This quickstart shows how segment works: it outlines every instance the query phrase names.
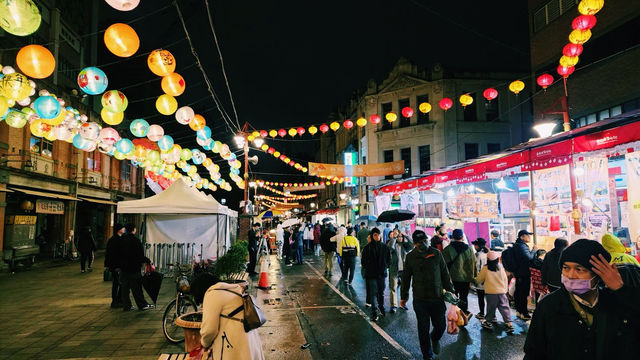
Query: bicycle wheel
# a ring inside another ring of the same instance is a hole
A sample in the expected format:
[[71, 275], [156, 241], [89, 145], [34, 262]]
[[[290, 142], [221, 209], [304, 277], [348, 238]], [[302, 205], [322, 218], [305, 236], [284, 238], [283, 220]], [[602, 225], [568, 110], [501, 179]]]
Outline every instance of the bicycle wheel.
[[175, 324], [176, 317], [189, 312], [197, 312], [197, 306], [191, 298], [182, 296], [178, 299], [179, 305], [176, 310], [176, 300], [172, 300], [165, 309], [162, 321], [163, 321], [163, 332], [166, 339], [173, 343], [179, 343], [184, 341], [184, 334], [183, 329]]

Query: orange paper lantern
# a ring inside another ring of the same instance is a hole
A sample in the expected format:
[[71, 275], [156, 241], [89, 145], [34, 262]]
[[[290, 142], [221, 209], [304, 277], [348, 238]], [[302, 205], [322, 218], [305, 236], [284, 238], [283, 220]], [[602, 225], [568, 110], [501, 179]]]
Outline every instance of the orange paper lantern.
[[195, 113], [193, 120], [189, 121], [189, 126], [192, 130], [197, 131], [203, 129], [206, 124], [206, 121], [202, 115], [196, 114]]
[[148, 57], [147, 62], [149, 69], [155, 74], [163, 77], [168, 75], [174, 72], [176, 67], [176, 62], [174, 57], [168, 50], [158, 49], [151, 52]]
[[136, 53], [140, 45], [140, 41], [137, 34], [133, 28], [126, 24], [120, 23], [115, 23], [107, 28], [104, 35], [104, 42], [109, 51], [115, 55], [121, 57], [130, 57]]
[[54, 71], [56, 63], [55, 59], [51, 52], [45, 47], [38, 45], [27, 45], [19, 51], [16, 57], [16, 63], [22, 72], [29, 77], [39, 79], [43, 79], [49, 77]]
[[186, 85], [184, 80], [182, 76], [174, 72], [162, 78], [161, 85], [162, 90], [167, 94], [173, 96], [178, 96], [184, 93]]

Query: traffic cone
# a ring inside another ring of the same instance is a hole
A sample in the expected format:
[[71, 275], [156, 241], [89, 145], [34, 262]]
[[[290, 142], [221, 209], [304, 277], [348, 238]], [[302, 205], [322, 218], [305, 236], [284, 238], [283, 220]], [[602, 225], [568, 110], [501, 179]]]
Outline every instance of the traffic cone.
[[269, 288], [268, 277], [268, 266], [269, 266], [264, 256], [261, 259], [260, 268], [260, 272], [259, 281], [257, 287], [261, 289], [267, 289]]

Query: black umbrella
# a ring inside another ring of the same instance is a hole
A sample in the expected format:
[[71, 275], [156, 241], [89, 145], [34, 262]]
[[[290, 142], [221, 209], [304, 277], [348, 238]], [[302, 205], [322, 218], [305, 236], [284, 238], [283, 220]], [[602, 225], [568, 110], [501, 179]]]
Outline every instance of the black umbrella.
[[322, 219], [322, 223], [330, 222], [334, 221], [334, 219], [330, 217], [325, 217], [327, 218]]
[[145, 290], [155, 305], [157, 300], [163, 278], [163, 274], [153, 271], [143, 275], [142, 280], [142, 285]]
[[400, 222], [401, 221], [411, 220], [415, 217], [415, 213], [407, 210], [387, 210], [380, 214], [377, 219], [377, 222], [388, 223]]

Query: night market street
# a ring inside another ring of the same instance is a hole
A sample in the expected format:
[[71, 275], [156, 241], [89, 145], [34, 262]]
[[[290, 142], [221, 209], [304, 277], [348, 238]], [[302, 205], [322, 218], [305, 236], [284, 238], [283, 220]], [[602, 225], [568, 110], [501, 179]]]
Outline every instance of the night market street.
[[[77, 261], [54, 267], [40, 267], [32, 270], [0, 275], [0, 317], [6, 332], [15, 335], [0, 337], [0, 359], [32, 358], [37, 359], [73, 359], [78, 358], [155, 360], [162, 354], [183, 352], [182, 345], [170, 345], [162, 335], [161, 322], [162, 312], [174, 289], [171, 278], [164, 278], [157, 310], [124, 312], [119, 309], [109, 309], [110, 282], [102, 282], [102, 266], [96, 266], [92, 273], [80, 274]], [[271, 291], [253, 289], [269, 321], [259, 329], [266, 359], [402, 359], [421, 358], [416, 332], [415, 313], [411, 310], [388, 315], [376, 324], [368, 322], [368, 312], [364, 305], [364, 284], [360, 276], [356, 275], [352, 287], [345, 286], [335, 271], [331, 280], [321, 276], [321, 260], [312, 256], [307, 256], [305, 265], [286, 266], [282, 272], [273, 255], [269, 273]], [[442, 340], [442, 352], [439, 359], [493, 359], [498, 360], [521, 359], [525, 328], [522, 322], [515, 320], [516, 332], [509, 336], [499, 327], [491, 332], [482, 329], [476, 318], [457, 337], [445, 334]], [[477, 308], [476, 298], [472, 294], [469, 299], [471, 311], [475, 313]], [[273, 299], [274, 305], [265, 305], [264, 299]], [[307, 351], [299, 348], [306, 343], [312, 344]]]

